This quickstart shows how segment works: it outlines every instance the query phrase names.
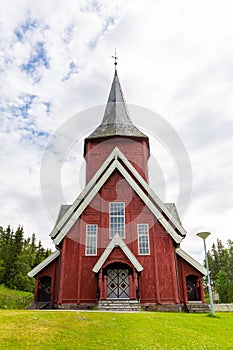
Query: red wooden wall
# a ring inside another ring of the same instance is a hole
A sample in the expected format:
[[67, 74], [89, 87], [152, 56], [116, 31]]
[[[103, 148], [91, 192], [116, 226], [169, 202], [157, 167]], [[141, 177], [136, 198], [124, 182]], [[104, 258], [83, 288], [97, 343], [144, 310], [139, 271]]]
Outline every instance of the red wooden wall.
[[135, 139], [124, 137], [112, 137], [108, 138], [85, 140], [85, 144], [86, 172], [86, 182], [88, 183], [93, 176], [103, 163], [105, 159], [109, 156], [115, 147], [117, 146], [132, 164], [142, 177], [148, 182], [148, 169], [147, 164], [149, 153], [148, 138], [133, 138]]

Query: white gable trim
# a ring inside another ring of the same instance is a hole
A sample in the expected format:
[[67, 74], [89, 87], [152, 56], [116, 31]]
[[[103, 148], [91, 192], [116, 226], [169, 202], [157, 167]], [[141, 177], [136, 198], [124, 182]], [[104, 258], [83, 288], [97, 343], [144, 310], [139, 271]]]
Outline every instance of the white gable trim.
[[161, 210], [163, 212], [164, 212], [169, 219], [180, 232], [184, 235], [186, 235], [186, 231], [174, 217], [164, 204], [154, 192], [148, 184], [136, 170], [134, 167], [129, 161], [118, 148], [117, 146], [114, 150], [117, 154], [120, 159], [126, 164], [129, 169], [144, 188], [150, 195]]
[[138, 272], [140, 272], [144, 269], [143, 268], [137, 259], [131, 251], [126, 244], [119, 236], [120, 235], [115, 235], [114, 237], [106, 248], [102, 255], [101, 255], [99, 259], [92, 270], [94, 273], [98, 273], [101, 268], [109, 256], [112, 251], [115, 247], [120, 247], [130, 261]]
[[62, 228], [66, 223], [72, 215], [75, 209], [79, 204], [82, 201], [95, 185], [96, 182], [102, 174], [109, 164], [115, 157], [114, 150], [110, 155], [105, 161], [85, 187], [84, 189], [77, 198], [64, 215], [55, 226], [50, 234], [51, 238], [55, 237], [59, 230], [63, 229]]
[[[165, 206], [153, 192], [145, 181], [124, 156], [117, 147], [116, 147], [87, 185], [86, 187], [54, 228], [50, 235], [51, 237], [55, 237], [53, 242], [58, 245], [64, 237], [100, 189], [115, 169], [119, 170], [132, 187], [138, 194], [147, 206], [153, 213], [159, 221], [177, 243], [181, 243], [182, 237], [177, 234], [173, 227], [174, 225], [182, 235], [187, 234], [185, 230], [171, 214]], [[119, 157], [138, 180], [146, 192], [150, 192], [150, 195], [154, 202], [148, 197], [128, 172], [117, 159]], [[165, 213], [169, 220], [164, 217], [163, 212]], [[110, 163], [114, 159], [111, 165]]]
[[142, 190], [136, 183], [129, 174], [119, 162], [118, 163], [118, 169], [122, 174], [125, 178], [131, 185], [135, 191], [140, 197], [146, 205], [151, 211], [162, 225], [170, 234], [175, 241], [176, 243], [180, 243], [182, 241], [182, 237], [178, 235], [170, 224], [164, 217], [160, 210], [159, 211], [156, 207], [152, 202], [145, 194]]
[[50, 255], [44, 260], [29, 272], [28, 275], [30, 277], [34, 277], [36, 275], [48, 265], [60, 255], [60, 251], [58, 250], [57, 250]]
[[193, 258], [188, 254], [180, 248], [176, 248], [176, 253], [191, 265], [194, 267], [204, 275], [206, 276], [207, 274], [207, 269]]
[[85, 209], [89, 204], [94, 197], [98, 192], [103, 185], [107, 180], [111, 174], [116, 168], [116, 165], [117, 161], [115, 160], [110, 166], [108, 169], [96, 184], [90, 192], [86, 197], [85, 199], [78, 208], [72, 215], [69, 220], [65, 225], [64, 227], [58, 235], [54, 240], [54, 244], [59, 244], [66, 234], [74, 224]]

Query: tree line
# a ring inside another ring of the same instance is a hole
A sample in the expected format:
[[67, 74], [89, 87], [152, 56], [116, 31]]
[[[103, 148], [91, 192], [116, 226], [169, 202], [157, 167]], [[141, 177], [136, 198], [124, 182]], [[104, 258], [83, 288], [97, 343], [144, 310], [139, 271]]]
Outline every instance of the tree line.
[[[51, 250], [43, 247], [40, 241], [36, 243], [36, 237], [34, 233], [30, 237], [26, 238], [24, 236], [24, 230], [22, 226], [18, 226], [15, 232], [9, 225], [5, 230], [0, 225], [0, 283], [11, 289], [15, 289], [29, 292], [33, 292], [35, 283], [34, 279], [28, 277], [27, 273], [47, 257], [51, 254]], [[214, 294], [218, 294], [220, 303], [228, 303], [233, 302], [233, 241], [228, 239], [226, 248], [223, 244], [222, 241], [218, 239], [216, 245], [215, 242], [207, 253], [213, 290]]]
[[35, 280], [27, 276], [28, 272], [51, 254], [51, 250], [43, 247], [40, 240], [37, 245], [36, 238], [34, 233], [28, 238], [24, 238], [24, 230], [22, 226], [18, 226], [15, 232], [9, 225], [5, 230], [0, 225], [0, 283], [11, 289], [15, 289], [23, 291], [32, 292], [34, 291]]
[[211, 249], [207, 253], [209, 265], [210, 274], [212, 285], [213, 292], [218, 295], [220, 303], [233, 303], [233, 240], [227, 240], [227, 246], [225, 247], [220, 239], [218, 239], [216, 244], [214, 243]]

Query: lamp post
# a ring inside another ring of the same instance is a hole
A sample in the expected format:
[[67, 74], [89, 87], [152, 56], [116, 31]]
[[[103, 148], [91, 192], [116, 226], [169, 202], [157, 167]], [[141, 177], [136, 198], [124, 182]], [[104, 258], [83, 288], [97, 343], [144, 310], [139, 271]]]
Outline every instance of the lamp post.
[[209, 266], [208, 262], [208, 258], [206, 249], [206, 245], [205, 241], [207, 237], [212, 233], [208, 232], [201, 232], [196, 234], [198, 237], [202, 238], [204, 243], [204, 247], [206, 263], [207, 272], [208, 282], [208, 290], [210, 302], [210, 309], [211, 315], [215, 316], [214, 315], [214, 309], [213, 300], [211, 284], [210, 277]]

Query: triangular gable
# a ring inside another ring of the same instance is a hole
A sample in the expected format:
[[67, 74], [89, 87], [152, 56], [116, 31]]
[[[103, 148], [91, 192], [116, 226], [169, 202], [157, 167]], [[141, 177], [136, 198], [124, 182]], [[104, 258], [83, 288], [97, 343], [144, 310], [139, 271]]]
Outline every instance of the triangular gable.
[[70, 219], [72, 215], [79, 206], [85, 199], [85, 203], [90, 204], [88, 203], [87, 202], [87, 196], [93, 189], [98, 180], [103, 174], [104, 171], [112, 160], [115, 155], [116, 154], [113, 155], [114, 150], [109, 157], [104, 161], [102, 165], [95, 174], [85, 187], [83, 191], [80, 194], [62, 217], [59, 222], [57, 222], [52, 231], [50, 235], [53, 239], [63, 228]]
[[42, 270], [52, 262], [60, 255], [60, 251], [58, 250], [57, 250], [50, 255], [44, 260], [29, 272], [28, 275], [29, 277], [33, 277], [35, 276]]
[[121, 239], [119, 235], [115, 235], [114, 237], [104, 251], [97, 262], [92, 270], [94, 273], [98, 273], [101, 268], [109, 256], [112, 251], [115, 247], [120, 247], [130, 261], [138, 272], [142, 272], [143, 268], [137, 259], [128, 247], [125, 242]]
[[146, 205], [151, 211], [166, 230], [172, 237], [176, 243], [180, 243], [182, 239], [187, 233], [184, 229], [153, 191], [146, 182], [117, 147], [116, 147], [111, 154], [105, 161], [81, 193], [54, 228], [50, 235], [54, 240], [54, 244], [59, 244], [79, 217], [113, 172], [117, 168], [123, 176]]
[[180, 248], [176, 248], [176, 250], [175, 250], [178, 255], [191, 265], [204, 275], [207, 275], [207, 269], [202, 265], [194, 259], [188, 254]]

